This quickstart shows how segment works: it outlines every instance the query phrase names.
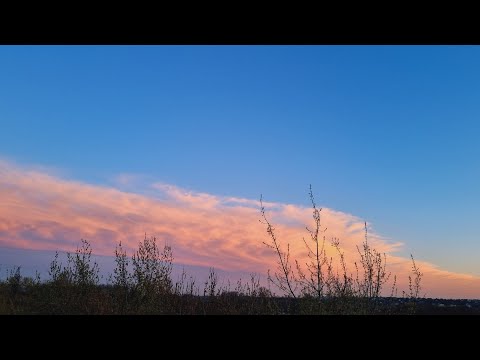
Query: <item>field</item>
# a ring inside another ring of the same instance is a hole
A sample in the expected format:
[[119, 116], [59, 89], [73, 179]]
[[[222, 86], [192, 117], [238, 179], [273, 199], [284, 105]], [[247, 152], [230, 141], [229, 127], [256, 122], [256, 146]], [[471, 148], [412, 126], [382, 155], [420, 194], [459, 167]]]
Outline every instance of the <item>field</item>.
[[[268, 273], [268, 286], [262, 286], [258, 275], [252, 274], [249, 280], [220, 285], [217, 273], [212, 268], [206, 281], [201, 283], [185, 272], [174, 282], [172, 274], [174, 257], [171, 246], [159, 247], [156, 237], [145, 237], [131, 257], [119, 242], [115, 249], [115, 267], [106, 282], [100, 283], [100, 267], [92, 258], [91, 244], [84, 239], [74, 253], [67, 253], [66, 264], [61, 263], [58, 251], [50, 263], [48, 280], [41, 280], [39, 273], [35, 278], [22, 276], [20, 267], [10, 269], [7, 278], [0, 282], [0, 314], [95, 314], [108, 315], [131, 314], [222, 315], [389, 315], [422, 314], [480, 314], [480, 300], [458, 300], [428, 299], [421, 296], [421, 281], [423, 276], [412, 255], [412, 272], [408, 279], [408, 289], [401, 292], [401, 297], [396, 286], [396, 277], [386, 270], [386, 254], [380, 253], [370, 246], [365, 223], [365, 241], [358, 247], [359, 263], [349, 264], [337, 239], [331, 245], [335, 252], [336, 258], [327, 253], [320, 220], [321, 209], [317, 208], [310, 189], [315, 227], [309, 230], [310, 242], [304, 241], [309, 260], [302, 267], [297, 259], [291, 259], [289, 245], [284, 246], [278, 239], [274, 228], [267, 217], [263, 204], [261, 208], [262, 222], [265, 226], [268, 240], [264, 244], [275, 254], [277, 261], [276, 268]], [[391, 288], [386, 289], [386, 285], [392, 283]]]

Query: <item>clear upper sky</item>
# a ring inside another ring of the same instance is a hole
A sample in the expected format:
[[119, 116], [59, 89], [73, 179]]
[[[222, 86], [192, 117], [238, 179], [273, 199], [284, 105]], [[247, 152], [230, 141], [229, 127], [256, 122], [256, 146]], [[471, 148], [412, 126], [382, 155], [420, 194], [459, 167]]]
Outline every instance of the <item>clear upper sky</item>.
[[0, 54], [0, 156], [23, 163], [36, 164], [62, 169], [70, 178], [96, 184], [109, 184], [117, 174], [141, 174], [165, 183], [210, 194], [257, 199], [261, 193], [270, 201], [308, 205], [307, 186], [312, 185], [320, 205], [358, 216], [375, 225], [376, 231], [388, 238], [406, 243], [405, 253], [411, 252], [448, 270], [480, 275], [480, 188], [480, 47], [470, 46], [17, 46], [1, 46]]

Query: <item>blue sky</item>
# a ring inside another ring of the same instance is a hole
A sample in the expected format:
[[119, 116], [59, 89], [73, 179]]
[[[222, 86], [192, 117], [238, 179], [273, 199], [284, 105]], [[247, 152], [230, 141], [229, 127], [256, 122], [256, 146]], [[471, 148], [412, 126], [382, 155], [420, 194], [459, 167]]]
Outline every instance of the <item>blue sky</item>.
[[404, 253], [441, 265], [445, 269], [478, 275], [480, 195], [478, 186], [480, 147], [480, 105], [480, 48], [473, 46], [32, 46], [1, 46], [0, 54], [0, 156], [22, 163], [42, 165], [60, 169], [70, 178], [96, 184], [111, 184], [118, 174], [140, 174], [158, 181], [209, 194], [257, 199], [261, 193], [270, 201], [308, 205], [308, 185], [312, 184], [318, 203], [336, 210], [353, 214], [374, 224], [376, 231], [387, 238], [405, 243]]

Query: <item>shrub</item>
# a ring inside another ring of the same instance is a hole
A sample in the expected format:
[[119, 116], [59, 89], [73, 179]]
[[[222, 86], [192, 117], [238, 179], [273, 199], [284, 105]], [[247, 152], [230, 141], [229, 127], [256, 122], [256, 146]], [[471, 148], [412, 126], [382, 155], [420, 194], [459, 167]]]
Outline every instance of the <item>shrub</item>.
[[[276, 287], [283, 295], [299, 301], [294, 301], [289, 303], [298, 304], [306, 313], [373, 314], [386, 310], [380, 308], [379, 300], [384, 292], [384, 288], [392, 274], [386, 271], [387, 258], [385, 253], [380, 253], [369, 244], [367, 226], [365, 222], [365, 237], [361, 247], [357, 246], [358, 253], [360, 258], [359, 263], [354, 262], [355, 276], [350, 272], [345, 255], [340, 246], [340, 241], [336, 238], [332, 238], [331, 245], [335, 251], [336, 257], [328, 257], [326, 250], [326, 238], [325, 233], [327, 229], [322, 227], [321, 220], [321, 209], [317, 208], [311, 187], [310, 185], [309, 196], [312, 207], [312, 214], [315, 226], [312, 230], [306, 227], [310, 240], [303, 239], [303, 243], [307, 252], [307, 261], [304, 265], [297, 259], [292, 261], [290, 251], [290, 244], [282, 245], [276, 235], [275, 229], [268, 219], [263, 204], [263, 197], [260, 198], [262, 222], [265, 226], [270, 241], [263, 243], [277, 254], [277, 266], [273, 273], [268, 270], [268, 281]], [[412, 255], [413, 269], [413, 277], [409, 275], [409, 298], [413, 304], [418, 297], [421, 287], [421, 272], [417, 268]], [[392, 288], [392, 296], [396, 289], [396, 276]], [[339, 265], [340, 270], [334, 271], [334, 263]]]

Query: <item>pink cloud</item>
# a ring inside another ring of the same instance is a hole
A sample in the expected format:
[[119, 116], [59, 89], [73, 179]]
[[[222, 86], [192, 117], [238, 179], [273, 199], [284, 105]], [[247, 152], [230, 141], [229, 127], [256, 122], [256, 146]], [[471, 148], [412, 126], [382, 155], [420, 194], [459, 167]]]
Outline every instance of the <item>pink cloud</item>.
[[[232, 197], [221, 197], [210, 194], [188, 191], [169, 184], [152, 183], [148, 192], [154, 191], [154, 196], [124, 191], [112, 187], [91, 185], [54, 176], [39, 168], [24, 168], [5, 161], [0, 161], [0, 246], [20, 248], [71, 251], [75, 248], [81, 238], [89, 239], [96, 254], [103, 255], [112, 255], [116, 244], [121, 241], [131, 254], [146, 232], [173, 246], [175, 261], [186, 264], [213, 267], [229, 271], [266, 273], [267, 269], [275, 268], [275, 255], [261, 243], [269, 240], [264, 227], [260, 222], [259, 201]], [[278, 237], [283, 244], [290, 243], [293, 257], [302, 259], [305, 254], [302, 237], [308, 238], [305, 226], [313, 226], [311, 209], [295, 205], [264, 202], [270, 221], [275, 225]], [[480, 278], [468, 275], [452, 273], [418, 260], [417, 264], [425, 275], [423, 284], [428, 296], [480, 298]], [[363, 220], [352, 215], [326, 208], [322, 210], [322, 226], [328, 227], [327, 240], [334, 236], [339, 238], [347, 259], [357, 257], [356, 246], [361, 244], [364, 236]], [[377, 249], [388, 254], [389, 269], [397, 274], [399, 285], [405, 287], [411, 265], [410, 260], [395, 255], [401, 244], [387, 241], [369, 228], [369, 242]], [[134, 175], [125, 175], [118, 178], [120, 183], [130, 184], [136, 180]]]

